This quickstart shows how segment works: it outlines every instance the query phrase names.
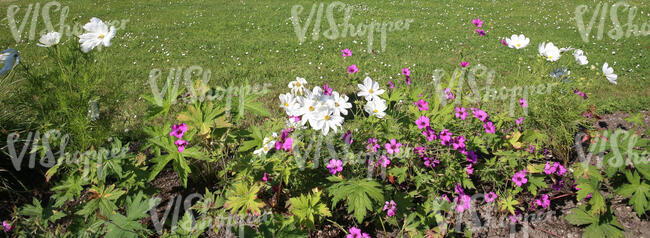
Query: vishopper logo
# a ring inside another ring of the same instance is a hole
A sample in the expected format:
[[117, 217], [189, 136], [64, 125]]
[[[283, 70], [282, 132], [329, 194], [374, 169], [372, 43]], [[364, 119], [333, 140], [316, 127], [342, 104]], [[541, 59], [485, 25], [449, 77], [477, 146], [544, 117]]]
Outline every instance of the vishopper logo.
[[[595, 7], [587, 25], [585, 25], [585, 14], [589, 12], [591, 6], [585, 5], [579, 5], [575, 11], [575, 19], [581, 37], [583, 41], [588, 43], [590, 39], [594, 39], [594, 35], [590, 35], [595, 24], [599, 20], [597, 28], [599, 28], [595, 36], [597, 40], [602, 40], [606, 30], [605, 25], [611, 21], [612, 27], [605, 33], [612, 39], [617, 40], [623, 37], [630, 38], [633, 34], [634, 37], [650, 35], [650, 22], [644, 22], [639, 26], [636, 18], [638, 8], [622, 1], [610, 6], [608, 3], [598, 3]], [[627, 20], [621, 21], [618, 14], [627, 11]], [[626, 22], [625, 24], [621, 24], [621, 22]]]
[[[108, 149], [103, 147], [95, 150], [68, 152], [65, 151], [70, 139], [69, 134], [63, 134], [57, 130], [50, 130], [42, 134], [39, 131], [27, 133], [27, 138], [23, 141], [19, 140], [20, 136], [17, 132], [10, 133], [7, 137], [7, 151], [12, 161], [15, 171], [21, 171], [23, 167], [23, 160], [28, 150], [30, 156], [28, 168], [32, 169], [36, 166], [37, 153], [41, 155], [39, 162], [42, 167], [50, 168], [58, 164], [68, 163], [69, 164], [75, 163], [76, 164], [82, 163], [85, 165], [84, 170], [89, 171], [91, 162], [96, 163], [101, 167], [103, 160], [107, 160], [113, 158], [123, 158], [128, 151], [128, 147], [112, 148]], [[17, 143], [24, 143], [20, 151], [17, 150]], [[102, 177], [102, 169], [97, 169], [98, 177]], [[53, 145], [58, 145], [58, 152], [52, 149]]]
[[[83, 25], [76, 23], [73, 25], [65, 24], [69, 14], [69, 8], [56, 1], [51, 1], [42, 5], [42, 7], [40, 2], [29, 4], [25, 10], [22, 20], [16, 19], [16, 15], [21, 15], [21, 6], [15, 5], [10, 5], [7, 9], [7, 17], [2, 20], [7, 20], [9, 29], [16, 43], [20, 43], [28, 25], [29, 25], [29, 31], [27, 35], [29, 41], [32, 41], [44, 34], [51, 32], [58, 32], [66, 36], [80, 36], [83, 32]], [[129, 22], [129, 19], [109, 21], [106, 25], [115, 26], [116, 30], [120, 30], [125, 29], [125, 24]], [[45, 27], [36, 34], [39, 20], [39, 15], [40, 15]], [[58, 13], [58, 24], [54, 24], [52, 20], [52, 13]], [[54, 28], [58, 25], [58, 30]]]
[[[341, 2], [337, 1], [329, 4], [325, 10], [325, 3], [314, 3], [311, 8], [309, 15], [301, 19], [300, 15], [304, 13], [305, 7], [301, 5], [294, 5], [291, 10], [291, 19], [298, 41], [302, 44], [308, 37], [306, 34], [314, 21], [312, 29], [312, 40], [316, 41], [320, 38], [321, 32], [321, 24], [324, 10], [329, 27], [321, 33], [326, 38], [332, 40], [348, 37], [367, 37], [368, 52], [372, 52], [374, 43], [374, 37], [375, 33], [380, 33], [381, 51], [385, 51], [386, 47], [387, 33], [395, 31], [407, 31], [414, 20], [412, 19], [379, 22], [375, 21], [368, 23], [361, 22], [355, 26], [352, 22], [352, 12], [354, 7]], [[338, 25], [335, 15], [335, 9], [344, 12], [343, 23]]]
[[[442, 69], [435, 69], [431, 82], [434, 84], [435, 93], [443, 107], [452, 101], [457, 105], [462, 105], [463, 96], [469, 103], [475, 103], [491, 101], [504, 101], [509, 100], [508, 107], [509, 116], [514, 118], [516, 109], [520, 103], [520, 99], [527, 101], [530, 95], [537, 94], [542, 95], [551, 93], [553, 87], [559, 83], [550, 83], [526, 86], [515, 86], [498, 88], [492, 88], [494, 80], [496, 74], [494, 70], [489, 70], [485, 65], [478, 65], [468, 68], [457, 68], [450, 74], [446, 71]], [[446, 92], [443, 86], [443, 79], [448, 78], [447, 87], [453, 95], [453, 96]], [[478, 80], [485, 80], [483, 88], [479, 88]], [[528, 107], [523, 107], [523, 115], [528, 116]], [[465, 94], [464, 88], [469, 87], [469, 93]]]
[[[271, 212], [266, 212], [260, 215], [253, 215], [249, 214], [245, 216], [235, 215], [223, 215], [211, 216], [204, 214], [199, 216], [195, 216], [192, 211], [194, 204], [198, 204], [205, 201], [203, 195], [199, 193], [192, 193], [184, 198], [181, 194], [171, 198], [162, 210], [162, 217], [159, 217], [159, 212], [160, 198], [150, 198], [149, 203], [151, 220], [157, 233], [162, 236], [164, 232], [164, 228], [171, 212], [171, 223], [169, 227], [172, 232], [180, 228], [186, 231], [197, 232], [205, 228], [213, 228], [215, 231], [222, 228], [226, 228], [225, 232], [230, 232], [230, 228], [235, 227], [239, 227], [239, 237], [245, 237], [244, 226], [258, 226], [262, 223], [267, 221], [272, 214]], [[179, 220], [181, 213], [191, 217], [191, 222], [181, 222], [179, 225]]]
[[[632, 166], [650, 163], [650, 152], [638, 146], [638, 142], [640, 137], [632, 132], [621, 130], [616, 130], [615, 132], [605, 131], [601, 132], [598, 136], [594, 138], [587, 150], [583, 147], [584, 139], [589, 138], [587, 134], [583, 132], [577, 133], [575, 139], [575, 148], [582, 166], [586, 168], [591, 165], [594, 165], [601, 169], [605, 167], [618, 168], [629, 165]], [[586, 150], [588, 153], [584, 154]]]
[[229, 116], [231, 110], [234, 98], [237, 97], [239, 109], [239, 113], [243, 113], [246, 97], [248, 95], [261, 95], [269, 92], [268, 88], [272, 85], [268, 83], [251, 85], [247, 84], [238, 86], [236, 85], [230, 85], [226, 87], [219, 87], [213, 88], [208, 86], [212, 75], [211, 69], [205, 69], [200, 66], [194, 65], [186, 68], [182, 67], [171, 67], [162, 88], [158, 86], [160, 78], [164, 77], [163, 70], [157, 68], [150, 71], [149, 76], [149, 82], [152, 92], [152, 102], [159, 106], [172, 105], [177, 103], [179, 94], [186, 90], [188, 94], [183, 98], [186, 102], [193, 103], [199, 101], [216, 101], [225, 100], [226, 112]]

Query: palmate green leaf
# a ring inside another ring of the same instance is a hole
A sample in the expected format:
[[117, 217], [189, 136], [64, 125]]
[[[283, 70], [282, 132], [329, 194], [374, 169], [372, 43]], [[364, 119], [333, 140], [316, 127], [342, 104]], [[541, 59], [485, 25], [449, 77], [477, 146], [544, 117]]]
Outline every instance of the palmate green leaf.
[[115, 213], [118, 208], [114, 202], [127, 192], [123, 190], [115, 189], [115, 185], [110, 185], [106, 187], [102, 185], [100, 186], [94, 186], [87, 191], [90, 193], [90, 201], [87, 202], [81, 210], [76, 213], [76, 214], [85, 216], [86, 217], [93, 214], [99, 209], [100, 214], [107, 217]]
[[640, 175], [636, 171], [633, 173], [627, 170], [625, 174], [629, 184], [623, 184], [620, 188], [616, 190], [617, 193], [626, 198], [630, 197], [629, 202], [630, 205], [633, 205], [635, 211], [639, 217], [646, 213], [650, 209], [650, 205], [648, 201], [650, 197], [650, 186], [644, 180], [642, 183]]
[[57, 193], [51, 197], [56, 201], [53, 207], [58, 207], [62, 206], [66, 202], [78, 198], [83, 190], [83, 186], [87, 183], [85, 180], [80, 178], [77, 174], [68, 176], [66, 180], [51, 189]]
[[230, 210], [231, 214], [239, 214], [240, 216], [244, 216], [250, 213], [257, 215], [261, 214], [261, 208], [264, 207], [264, 203], [257, 198], [257, 194], [262, 187], [258, 184], [254, 184], [250, 186], [245, 182], [239, 182], [234, 184], [230, 190], [228, 190], [226, 196], [227, 200], [224, 206], [227, 210]]
[[624, 233], [622, 231], [623, 228], [617, 220], [609, 210], [603, 215], [597, 214], [591, 214], [586, 211], [586, 206], [584, 205], [577, 208], [571, 210], [571, 213], [565, 217], [569, 223], [580, 226], [585, 225], [588, 226], [584, 228], [582, 236], [585, 237], [610, 237], [614, 238], [619, 237], [624, 237]]
[[598, 213], [603, 213], [606, 209], [605, 199], [599, 191], [600, 185], [599, 181], [591, 180], [579, 179], [577, 188], [581, 189], [577, 193], [577, 201], [580, 201], [590, 195], [589, 203], [591, 206], [589, 211], [592, 215]]
[[54, 210], [52, 206], [48, 206], [43, 208], [39, 200], [35, 198], [33, 198], [32, 204], [28, 204], [19, 210], [18, 214], [22, 216], [27, 216], [36, 219], [37, 224], [41, 224], [47, 227], [49, 223], [53, 223], [67, 215], [63, 212]]
[[302, 195], [298, 196], [300, 197], [290, 198], [289, 201], [290, 206], [289, 208], [290, 212], [297, 217], [300, 223], [307, 225], [310, 229], [315, 229], [314, 225], [316, 221], [316, 217], [327, 217], [331, 216], [331, 212], [324, 203], [320, 203], [321, 191], [317, 191], [312, 194]]
[[142, 192], [140, 192], [134, 196], [136, 197], [127, 196], [126, 209], [126, 216], [118, 213], [110, 215], [108, 221], [103, 222], [106, 232], [105, 237], [110, 238], [132, 238], [139, 237], [144, 233], [148, 233], [146, 227], [140, 223], [140, 219], [147, 217], [149, 211], [157, 201], [151, 203], [147, 200]]
[[548, 186], [544, 181], [544, 177], [542, 176], [537, 176], [531, 175], [533, 176], [529, 176], [527, 190], [532, 193], [533, 196], [537, 196], [537, 192], [539, 188], [547, 188]]
[[346, 201], [347, 209], [348, 213], [353, 213], [359, 223], [363, 221], [368, 211], [373, 211], [373, 205], [380, 204], [384, 199], [383, 192], [379, 183], [365, 179], [358, 179], [344, 180], [334, 177], [327, 178], [332, 182], [337, 182], [328, 188], [328, 192], [332, 198], [332, 207], [336, 206], [337, 203], [341, 201]]
[[501, 210], [506, 210], [511, 214], [515, 214], [515, 206], [519, 204], [519, 201], [515, 199], [514, 200], [512, 196], [508, 196], [508, 197], [504, 199], [500, 199], [499, 202], [498, 202], [501, 208]]

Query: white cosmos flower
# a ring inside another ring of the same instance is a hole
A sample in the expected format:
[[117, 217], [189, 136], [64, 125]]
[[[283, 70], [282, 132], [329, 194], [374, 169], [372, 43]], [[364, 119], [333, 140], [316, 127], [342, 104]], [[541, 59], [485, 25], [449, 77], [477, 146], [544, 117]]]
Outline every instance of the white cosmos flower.
[[284, 94], [280, 94], [279, 98], [281, 103], [281, 108], [283, 108], [288, 115], [292, 115], [292, 112], [299, 106], [300, 106], [296, 101], [296, 99], [292, 94], [288, 93]]
[[361, 91], [356, 94], [361, 97], [365, 97], [366, 101], [380, 100], [379, 95], [384, 94], [385, 90], [379, 88], [379, 84], [378, 83], [373, 81], [370, 77], [366, 77], [364, 80], [364, 84], [358, 84], [358, 86]]
[[511, 38], [506, 38], [505, 40], [507, 44], [510, 48], [520, 49], [525, 48], [529, 43], [530, 41], [531, 40], [523, 35], [524, 34], [516, 35], [512, 34]]
[[588, 60], [586, 56], [585, 56], [583, 51], [579, 49], [575, 49], [577, 50], [574, 50], [573, 55], [575, 59], [579, 65], [584, 65], [588, 64]]
[[50, 32], [40, 37], [39, 43], [37, 43], [37, 46], [44, 47], [50, 47], [59, 43], [61, 38], [61, 33], [55, 32]]
[[93, 17], [90, 21], [82, 27], [88, 32], [79, 36], [81, 45], [81, 50], [85, 53], [87, 53], [96, 47], [102, 45], [108, 47], [111, 45], [110, 40], [115, 36], [116, 30], [114, 26], [111, 26], [109, 32], [109, 27], [103, 21], [98, 18]]
[[327, 135], [330, 129], [332, 129], [335, 133], [342, 124], [344, 119], [340, 115], [331, 113], [332, 112], [327, 112], [325, 113], [320, 114], [318, 119], [316, 119], [316, 124], [311, 127], [316, 130], [321, 130], [323, 134], [323, 135]]
[[289, 83], [288, 86], [291, 90], [291, 93], [295, 95], [303, 95], [305, 92], [305, 88], [307, 84], [307, 82], [304, 78], [296, 77], [296, 80]]
[[606, 61], [603, 65], [602, 69], [603, 73], [606, 77], [609, 82], [613, 84], [617, 84], [617, 82], [616, 81], [618, 76], [615, 73], [614, 75], [614, 70], [611, 66], [610, 68], [608, 64]]
[[258, 156], [260, 156], [263, 154], [267, 154], [274, 146], [276, 141], [271, 139], [267, 137], [263, 139], [262, 148], [260, 148], [254, 151], [253, 153]]
[[379, 118], [383, 118], [386, 114], [385, 113], [386, 108], [387, 110], [386, 102], [380, 99], [378, 100], [369, 101], [365, 106], [365, 111], [372, 116], [375, 116]]
[[547, 43], [549, 44], [542, 43], [538, 46], [538, 50], [541, 56], [545, 57], [547, 61], [555, 61], [559, 60], [560, 56], [560, 49], [557, 47], [551, 42]]
[[348, 113], [347, 109], [348, 109], [352, 108], [352, 104], [348, 101], [349, 99], [347, 95], [342, 95], [342, 96], [337, 92], [333, 92], [332, 95], [333, 98], [331, 107], [333, 108], [335, 114], [340, 114], [347, 115]]

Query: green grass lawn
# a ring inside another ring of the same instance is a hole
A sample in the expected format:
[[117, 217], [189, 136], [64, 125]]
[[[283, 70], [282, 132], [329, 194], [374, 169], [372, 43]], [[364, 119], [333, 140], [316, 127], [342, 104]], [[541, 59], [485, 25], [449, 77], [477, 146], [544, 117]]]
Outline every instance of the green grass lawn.
[[[298, 76], [306, 78], [313, 86], [327, 83], [340, 91], [352, 92], [362, 73], [382, 82], [403, 80], [399, 73], [401, 68], [410, 67], [414, 84], [429, 88], [433, 69], [452, 71], [462, 61], [469, 61], [471, 65], [481, 64], [496, 71], [495, 84], [507, 86], [524, 86], [533, 82], [526, 77], [517, 76], [517, 72], [534, 63], [537, 44], [550, 40], [560, 47], [573, 47], [583, 49], [589, 58], [589, 65], [579, 68], [569, 53], [550, 67], [565, 66], [575, 73], [586, 71], [593, 63], [599, 72], [603, 62], [607, 61], [619, 76], [618, 85], [610, 85], [602, 75], [588, 74], [582, 88], [601, 112], [634, 111], [648, 107], [647, 56], [650, 38], [642, 35], [614, 40], [605, 35], [601, 40], [593, 39], [586, 43], [581, 40], [574, 17], [576, 5], [587, 4], [589, 9], [584, 18], [587, 24], [597, 4], [589, 1], [547, 1], [536, 3], [525, 1], [510, 1], [506, 4], [498, 1], [349, 1], [344, 2], [353, 7], [351, 24], [414, 19], [408, 30], [387, 32], [385, 52], [367, 53], [367, 37], [341, 37], [332, 40], [324, 38], [322, 34], [329, 26], [324, 15], [321, 25], [320, 39], [314, 40], [309, 36], [314, 24], [308, 28], [307, 39], [300, 45], [290, 19], [292, 6], [298, 4], [305, 7], [300, 17], [303, 22], [308, 16], [312, 1], [261, 1], [61, 1], [61, 5], [70, 7], [67, 24], [83, 24], [94, 16], [106, 21], [126, 20], [125, 29], [119, 30], [111, 48], [106, 48], [110, 71], [109, 79], [121, 87], [106, 90], [121, 90], [120, 98], [101, 98], [100, 103], [119, 99], [124, 105], [118, 113], [125, 118], [116, 123], [116, 128], [127, 128], [133, 126], [129, 119], [143, 111], [139, 95], [150, 93], [147, 77], [151, 69], [162, 69], [165, 77], [171, 68], [197, 65], [212, 71], [211, 86], [223, 85], [227, 82], [271, 83], [272, 92], [265, 97], [271, 102], [283, 91], [289, 81]], [[16, 48], [21, 52], [22, 62], [37, 67], [44, 50], [36, 46], [38, 39], [30, 41], [23, 35], [23, 42], [16, 43], [10, 33], [6, 18], [0, 27], [0, 46]], [[500, 38], [522, 33], [531, 38], [531, 44], [523, 50], [512, 50], [500, 45]], [[638, 7], [637, 16], [633, 22], [639, 26], [648, 21], [649, 6], [642, 1], [627, 1], [630, 5]], [[13, 4], [21, 7], [15, 18], [22, 19], [29, 4], [43, 1], [21, 0], [0, 3], [2, 10]], [[486, 37], [478, 37], [471, 22], [475, 17], [485, 21]], [[360, 70], [356, 77], [350, 77], [345, 70], [348, 64], [356, 64]], [[339, 51], [350, 47], [355, 57], [343, 61]], [[375, 33], [375, 49], [380, 49], [380, 34]], [[335, 13], [337, 23], [343, 23], [342, 12]], [[604, 30], [611, 29], [612, 23], [608, 15]], [[37, 31], [44, 29], [43, 20], [39, 17]], [[621, 21], [626, 22], [627, 13], [619, 13]], [[57, 19], [60, 13], [52, 10], [52, 19]], [[598, 21], [591, 33], [597, 33]], [[77, 40], [64, 36], [64, 40]], [[542, 80], [554, 80], [545, 76]]]

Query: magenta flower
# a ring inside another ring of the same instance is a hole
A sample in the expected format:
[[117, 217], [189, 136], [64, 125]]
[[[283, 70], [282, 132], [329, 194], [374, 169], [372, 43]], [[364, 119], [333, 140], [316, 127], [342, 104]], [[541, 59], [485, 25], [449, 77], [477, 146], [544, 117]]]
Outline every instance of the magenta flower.
[[527, 171], [523, 170], [516, 173], [515, 174], [512, 179], [513, 182], [519, 187], [523, 186], [522, 185], [527, 183], [526, 172]]
[[389, 154], [398, 153], [400, 152], [400, 149], [399, 149], [402, 145], [401, 143], [397, 143], [395, 139], [391, 139], [390, 142], [385, 144], [385, 148]]
[[410, 76], [405, 76], [405, 82], [406, 82], [408, 86], [409, 84], [410, 86], [411, 82]]
[[581, 90], [575, 89], [574, 92], [576, 94], [582, 96], [585, 101], [587, 98], [588, 98], [586, 94], [586, 93], [579, 91]]
[[468, 114], [466, 111], [467, 110], [463, 107], [456, 107], [455, 109], [456, 111], [455, 116], [456, 118], [460, 118], [461, 120], [465, 120]]
[[397, 209], [397, 205], [393, 200], [389, 201], [391, 202], [385, 201], [385, 205], [382, 210], [383, 211], [387, 211], [388, 218], [389, 217], [391, 217], [395, 215]]
[[352, 144], [353, 142], [353, 137], [350, 130], [347, 131], [347, 132], [342, 135], [342, 140], [343, 138], [344, 143], [348, 144]]
[[553, 184], [552, 187], [555, 190], [560, 191], [562, 189], [563, 185], [563, 180], [557, 180], [559, 181], [555, 181], [557, 182]]
[[545, 209], [549, 207], [550, 206], [550, 202], [549, 197], [547, 194], [543, 194], [540, 199], [535, 200], [535, 204], [538, 206], [540, 206]]
[[478, 18], [473, 20], [472, 19], [472, 24], [476, 25], [475, 26], [480, 28], [481, 26], [482, 28], [483, 21], [482, 21]]
[[7, 221], [3, 221], [2, 224], [3, 228], [4, 226], [4, 231], [7, 232], [8, 232], [12, 229], [12, 225]]
[[390, 81], [387, 83], [387, 87], [390, 89], [393, 89], [394, 88], [394, 84]]
[[460, 65], [462, 65], [460, 66], [464, 68], [468, 66], [469, 64], [469, 62], [463, 61], [463, 63], [462, 61]]
[[464, 191], [462, 187], [459, 183], [456, 183], [456, 185], [454, 189], [455, 192], [459, 194], [464, 194]]
[[179, 139], [181, 139], [184, 134], [188, 129], [185, 123], [181, 123], [183, 124], [172, 125], [172, 130], [169, 134], [170, 136], [174, 136], [178, 138]]
[[282, 145], [282, 149], [284, 149], [286, 151], [290, 151], [292, 149], [293, 143], [293, 139], [290, 137], [289, 137], [285, 139]]
[[489, 118], [488, 114], [484, 111], [478, 108], [470, 108], [475, 118], [479, 118], [478, 119], [483, 122], [487, 122], [487, 121]]
[[262, 179], [264, 182], [270, 181], [270, 179], [267, 173], [264, 173]]
[[483, 195], [486, 197], [484, 199], [486, 203], [490, 203], [496, 200], [498, 196], [493, 192], [491, 192]]
[[368, 141], [368, 145], [366, 147], [368, 151], [377, 152], [377, 151], [381, 146], [378, 144], [378, 140], [375, 138], [369, 138]]
[[330, 172], [333, 176], [335, 174], [338, 172], [342, 171], [343, 167], [342, 166], [342, 162], [341, 160], [331, 159], [326, 167]]
[[435, 168], [436, 165], [440, 163], [439, 160], [435, 159], [432, 157], [425, 157], [423, 158], [424, 162], [424, 165], [427, 167]]
[[187, 145], [188, 145], [188, 142], [184, 140], [180, 139], [179, 139], [174, 142], [174, 144], [179, 148], [177, 148], [179, 153], [182, 153]]
[[524, 118], [525, 117], [521, 117], [519, 118], [515, 120], [517, 121], [515, 121], [517, 125], [519, 125], [523, 124]]
[[462, 136], [458, 136], [458, 137], [453, 138], [452, 144], [451, 144], [454, 149], [457, 150], [464, 150], [466, 146], [465, 143], [466, 139]]
[[469, 150], [466, 156], [466, 160], [471, 163], [473, 164], [477, 162], [477, 158], [478, 158], [477, 154], [473, 151]]
[[447, 195], [446, 194], [442, 194], [441, 197], [441, 199], [447, 201], [447, 202], [451, 202], [451, 201]]
[[385, 168], [389, 165], [391, 161], [390, 160], [386, 155], [381, 155], [377, 162], [380, 165]]
[[342, 54], [343, 57], [345, 58], [351, 56], [352, 56], [352, 52], [351, 50], [346, 48], [346, 49], [341, 50]]
[[559, 163], [555, 163], [556, 169], [556, 174], [561, 176], [562, 175], [566, 172], [566, 170], [564, 166]]
[[351, 65], [349, 66], [348, 66], [347, 70], [349, 74], [353, 74], [359, 71], [358, 70], [358, 69], [356, 65]]
[[402, 75], [409, 76], [410, 76], [411, 73], [409, 68], [403, 68], [402, 70], [401, 68]]
[[521, 98], [519, 100], [520, 105], [524, 108], [528, 107], [527, 101], [525, 99]]
[[428, 117], [424, 116], [420, 116], [420, 118], [415, 121], [415, 124], [419, 127], [417, 128], [421, 129], [425, 128], [429, 126], [430, 119]]
[[440, 132], [439, 136], [442, 145], [449, 145], [452, 140], [453, 133], [451, 133], [448, 129], [444, 129]]
[[534, 145], [529, 145], [526, 150], [528, 152], [532, 154], [534, 153], [535, 147]]
[[505, 46], [509, 45], [508, 44], [505, 40], [505, 39], [502, 38], [501, 40], [501, 44]]
[[437, 138], [436, 132], [429, 126], [422, 132], [425, 136], [428, 142], [429, 141], [436, 140]]
[[466, 166], [466, 172], [468, 176], [473, 174], [474, 170], [472, 166], [472, 164], [469, 164], [467, 168]]
[[516, 210], [514, 215], [510, 215], [509, 217], [512, 223], [518, 223], [518, 221], [520, 218], [521, 212], [518, 210]]
[[557, 169], [557, 168], [555, 165], [554, 167], [555, 163], [554, 161], [552, 165], [548, 160], [545, 165], [545, 169], [544, 170], [545, 174], [549, 175], [555, 173]]
[[456, 211], [460, 213], [464, 212], [465, 210], [469, 210], [471, 206], [471, 197], [467, 195], [463, 194], [460, 195], [460, 196], [455, 199], [456, 207]]
[[423, 155], [424, 157], [425, 147], [417, 146], [415, 147], [414, 148], [414, 154], [415, 152], [418, 156], [422, 157]]
[[485, 34], [484, 30], [479, 28], [480, 29], [476, 29], [476, 31], [479, 35], [480, 36], [484, 36]]
[[482, 126], [485, 128], [485, 133], [495, 134], [496, 130], [496, 128], [493, 124], [492, 122], [488, 121], [487, 123]]
[[452, 100], [456, 97], [455, 96], [451, 90], [450, 88], [446, 88], [442, 91], [447, 95], [445, 95], [447, 100]]
[[428, 104], [428, 102], [422, 99], [419, 99], [418, 101], [414, 103], [418, 108], [421, 111], [427, 111], [429, 109]]
[[323, 95], [330, 95], [331, 97], [333, 89], [331, 88], [326, 84], [323, 87]]
[[361, 233], [363, 232], [359, 229], [355, 227], [351, 227], [349, 230], [350, 234], [346, 235], [346, 238], [370, 238], [370, 235], [366, 233]]

